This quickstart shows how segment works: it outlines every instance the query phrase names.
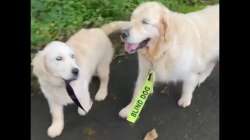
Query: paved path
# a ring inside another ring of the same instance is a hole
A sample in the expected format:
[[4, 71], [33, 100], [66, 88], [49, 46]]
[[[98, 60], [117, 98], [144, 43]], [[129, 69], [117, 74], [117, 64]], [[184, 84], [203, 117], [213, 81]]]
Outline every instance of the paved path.
[[[62, 135], [54, 139], [57, 140], [142, 140], [147, 131], [148, 131], [155, 127], [159, 135], [158, 140], [219, 140], [219, 66], [217, 66], [210, 77], [195, 91], [193, 101], [191, 106], [185, 109], [183, 109], [177, 106], [177, 100], [180, 95], [180, 83], [176, 86], [170, 84], [164, 91], [163, 85], [159, 85], [156, 87], [154, 95], [150, 97], [141, 116], [141, 119], [134, 125], [129, 125], [126, 121], [119, 118], [118, 115], [119, 110], [127, 104], [131, 96], [133, 89], [133, 85], [136, 79], [137, 73], [137, 60], [135, 55], [130, 56], [121, 57], [114, 61], [111, 68], [111, 76], [109, 94], [106, 100], [102, 102], [95, 102], [92, 109], [87, 116], [83, 117], [79, 116], [75, 105], [70, 105], [65, 108], [65, 126]], [[40, 94], [31, 95], [31, 140], [50, 140], [46, 133], [51, 120], [50, 118], [48, 104], [44, 97]], [[99, 83], [99, 81], [95, 78], [90, 88], [92, 93], [92, 98], [93, 98]]]

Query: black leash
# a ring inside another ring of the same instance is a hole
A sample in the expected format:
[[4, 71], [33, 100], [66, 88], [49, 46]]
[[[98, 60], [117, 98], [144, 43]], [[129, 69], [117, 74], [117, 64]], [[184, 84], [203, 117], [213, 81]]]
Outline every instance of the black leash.
[[75, 94], [73, 89], [69, 83], [70, 82], [65, 81], [66, 88], [67, 92], [70, 97], [74, 102], [76, 105], [82, 109], [87, 113], [87, 112], [81, 105]]

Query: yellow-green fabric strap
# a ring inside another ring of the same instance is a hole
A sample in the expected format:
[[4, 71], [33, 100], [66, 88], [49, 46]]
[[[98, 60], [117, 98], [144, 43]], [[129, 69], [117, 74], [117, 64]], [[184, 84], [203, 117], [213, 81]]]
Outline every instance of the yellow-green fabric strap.
[[135, 98], [135, 102], [133, 104], [132, 109], [129, 113], [127, 118], [127, 122], [128, 121], [132, 123], [135, 123], [139, 118], [139, 116], [147, 99], [149, 95], [153, 93], [154, 82], [155, 80], [155, 75], [154, 71], [149, 71], [151, 72], [148, 72], [146, 80], [143, 86]]

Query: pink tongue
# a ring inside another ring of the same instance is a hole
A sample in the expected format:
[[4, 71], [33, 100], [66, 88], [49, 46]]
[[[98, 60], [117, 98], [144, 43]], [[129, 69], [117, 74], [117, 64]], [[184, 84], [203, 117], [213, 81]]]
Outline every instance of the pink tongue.
[[139, 44], [134, 44], [126, 43], [124, 44], [125, 50], [129, 53], [134, 53], [138, 45]]

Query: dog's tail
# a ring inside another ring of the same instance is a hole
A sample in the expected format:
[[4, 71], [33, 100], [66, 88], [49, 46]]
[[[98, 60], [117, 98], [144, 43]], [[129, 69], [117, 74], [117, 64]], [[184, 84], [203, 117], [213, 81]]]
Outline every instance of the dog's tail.
[[127, 21], [116, 21], [114, 22], [108, 23], [102, 26], [101, 29], [108, 35], [114, 32], [120, 31], [121, 30], [129, 25], [129, 22]]

